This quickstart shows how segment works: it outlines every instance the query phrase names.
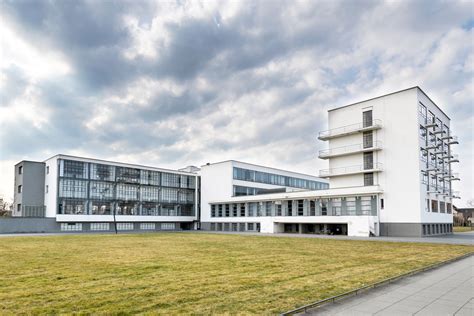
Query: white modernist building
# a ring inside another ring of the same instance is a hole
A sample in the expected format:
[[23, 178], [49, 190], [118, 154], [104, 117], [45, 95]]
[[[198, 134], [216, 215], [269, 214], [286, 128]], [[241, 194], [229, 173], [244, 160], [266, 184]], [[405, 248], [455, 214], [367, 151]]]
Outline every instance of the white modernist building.
[[[195, 173], [93, 159], [64, 155], [57, 155], [42, 162], [22, 161], [15, 166], [15, 210], [12, 216], [27, 217], [41, 217], [47, 220], [44, 230], [77, 231], [113, 231], [116, 225], [118, 230], [160, 230], [193, 229], [197, 227], [199, 203], [199, 176]], [[41, 193], [34, 195], [28, 192], [33, 188]], [[37, 175], [42, 173], [43, 177]]]
[[340, 234], [352, 236], [425, 236], [452, 233], [452, 200], [458, 196], [453, 190], [452, 183], [460, 178], [451, 168], [458, 160], [451, 147], [459, 142], [450, 130], [450, 119], [418, 86], [404, 90], [329, 110], [328, 130], [319, 133], [318, 140], [327, 142], [327, 149], [319, 151], [319, 158], [328, 161], [329, 168], [320, 171], [319, 177], [231, 160], [217, 163], [209, 163], [199, 168], [190, 166], [179, 171], [63, 155], [57, 155], [43, 162], [22, 161], [15, 166], [15, 217], [40, 217], [30, 229], [37, 229], [39, 221], [45, 222], [43, 231], [109, 231], [116, 227], [120, 230], [198, 229], [214, 231], [246, 231], [268, 233], [297, 233]]
[[[228, 190], [226, 197], [224, 191], [207, 190], [206, 186], [215, 181], [215, 175], [220, 173], [218, 164], [202, 167], [201, 177], [206, 196], [203, 195], [203, 204], [209, 203], [210, 207], [202, 205], [202, 221], [209, 221], [204, 227], [214, 230], [240, 230], [240, 225], [267, 233], [284, 232], [348, 234], [354, 236], [386, 235], [391, 236], [422, 236], [451, 233], [452, 227], [452, 200], [457, 195], [452, 189], [452, 182], [460, 179], [452, 170], [451, 165], [459, 160], [452, 152], [451, 145], [457, 144], [457, 140], [450, 130], [450, 119], [418, 86], [408, 89], [356, 103], [329, 110], [329, 129], [319, 133], [318, 139], [328, 142], [328, 148], [320, 151], [319, 158], [329, 160], [329, 169], [321, 170], [319, 176], [330, 179], [330, 189], [301, 192], [290, 192], [241, 197]], [[228, 209], [243, 209], [235, 216], [229, 215]]]

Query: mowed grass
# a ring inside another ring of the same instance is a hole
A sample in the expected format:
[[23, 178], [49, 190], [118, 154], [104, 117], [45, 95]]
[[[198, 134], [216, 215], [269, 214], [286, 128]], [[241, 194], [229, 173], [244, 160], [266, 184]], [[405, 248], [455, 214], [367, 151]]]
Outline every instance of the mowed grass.
[[134, 313], [161, 314], [274, 314], [418, 268], [472, 252], [474, 247], [451, 245], [338, 240], [193, 233], [155, 233], [149, 234], [44, 236], [40, 237], [5, 237], [0, 239], [0, 314], [57, 314], [61, 313], [126, 314]]
[[474, 230], [473, 228], [466, 226], [453, 226], [453, 231], [456, 232], [467, 232], [473, 230]]

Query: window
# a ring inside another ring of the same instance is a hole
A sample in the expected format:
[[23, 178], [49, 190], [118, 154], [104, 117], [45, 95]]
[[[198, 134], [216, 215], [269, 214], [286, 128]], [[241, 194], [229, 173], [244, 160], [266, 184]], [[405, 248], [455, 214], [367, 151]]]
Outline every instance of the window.
[[291, 201], [288, 201], [288, 212], [287, 216], [293, 216], [293, 201], [289, 200]]
[[21, 212], [21, 204], [17, 204], [17, 212]]
[[142, 201], [151, 201], [158, 202], [159, 200], [160, 195], [160, 191], [158, 187], [148, 186], [141, 186], [140, 189], [140, 196]]
[[218, 215], [216, 216], [221, 217], [223, 216], [223, 206], [224, 205], [220, 204], [218, 206]]
[[370, 186], [374, 185], [374, 174], [372, 173], [364, 173], [364, 186]]
[[427, 109], [425, 105], [423, 105], [420, 101], [418, 109], [419, 113], [422, 118], [426, 119], [427, 113]]
[[97, 201], [91, 201], [90, 204], [90, 213], [93, 215], [111, 215], [113, 210], [113, 202], [103, 201], [99, 201], [95, 200]]
[[367, 170], [373, 169], [374, 166], [373, 161], [374, 161], [373, 156], [373, 152], [364, 152], [363, 158], [364, 164], [364, 169]]
[[107, 182], [91, 181], [90, 184], [90, 190], [89, 194], [91, 199], [107, 200], [111, 200], [114, 199], [114, 184], [112, 183]]
[[340, 216], [341, 215], [342, 205], [342, 199], [340, 198], [333, 198], [332, 201], [332, 215]]
[[88, 182], [83, 180], [60, 179], [59, 184], [59, 197], [72, 198], [87, 198], [87, 188]]
[[381, 209], [384, 209], [384, 199], [382, 199], [384, 198], [380, 199], [381, 207]]
[[322, 216], [327, 216], [327, 212], [328, 200], [326, 199], [322, 199], [321, 202], [321, 212]]
[[211, 217], [215, 217], [216, 215], [216, 205], [212, 204], [214, 205], [211, 205]]
[[155, 223], [141, 223], [140, 225], [140, 229], [143, 230], [155, 230], [156, 226], [155, 228]]
[[280, 201], [280, 204], [276, 204], [275, 206], [276, 210], [276, 216], [282, 216], [282, 206]]
[[[252, 182], [256, 182], [275, 185], [282, 186], [294, 187], [315, 190], [326, 189], [330, 186], [327, 183], [311, 180], [302, 179], [263, 172], [233, 167], [233, 178], [236, 180], [240, 180]], [[253, 195], [258, 194], [258, 191], [247, 190], [252, 188], [243, 187], [235, 186], [234, 189], [234, 196], [249, 195]]]
[[425, 127], [421, 125], [420, 124], [419, 131], [419, 135], [422, 140], [422, 144], [426, 144], [427, 138], [427, 132]]
[[46, 166], [46, 174], [49, 174], [49, 166]]
[[22, 193], [22, 185], [18, 185], [17, 193], [18, 191], [18, 193]]
[[119, 215], [138, 215], [139, 207], [138, 203], [131, 201], [119, 201], [118, 203], [117, 201], [116, 214]]
[[116, 193], [117, 199], [122, 200], [128, 201], [129, 200], [138, 200], [138, 186], [130, 184], [117, 184], [116, 189]]
[[427, 123], [430, 124], [435, 123], [435, 115], [430, 111], [428, 111]]
[[63, 214], [82, 215], [87, 213], [86, 210], [87, 203], [85, 199], [64, 198], [60, 199], [59, 198], [58, 209], [59, 214]]
[[211, 223], [210, 225], [210, 229], [211, 231], [215, 231], [216, 229], [216, 224], [215, 223]]
[[174, 223], [161, 223], [161, 229], [164, 230], [172, 230], [176, 229], [176, 224]]
[[434, 212], [438, 212], [438, 201], [436, 200], [431, 200], [431, 211]]
[[249, 217], [253, 217], [256, 216], [257, 212], [257, 203], [253, 203], [253, 202], [248, 204], [248, 215]]
[[304, 214], [304, 200], [298, 200], [297, 203], [297, 215], [299, 216], [303, 216]]
[[116, 170], [116, 181], [118, 182], [133, 183], [139, 183], [140, 181], [140, 170], [138, 169], [122, 167], [117, 167]]
[[116, 167], [107, 165], [99, 164], [91, 164], [91, 179], [97, 180], [108, 181], [115, 181], [115, 168]]
[[20, 176], [23, 172], [23, 166], [19, 166], [18, 170], [18, 174], [20, 174]]
[[254, 231], [254, 223], [247, 223], [247, 230], [250, 231]]
[[173, 187], [174, 187], [178, 188], [179, 186], [180, 175], [179, 174], [163, 173], [162, 176], [162, 186]]
[[310, 216], [314, 216], [317, 214], [315, 213], [316, 207], [316, 201], [312, 200], [309, 201], [310, 207]]
[[229, 204], [225, 204], [225, 217], [229, 217], [230, 215], [230, 208]]
[[372, 198], [369, 196], [364, 196], [362, 197], [361, 198], [361, 206], [362, 214], [365, 215], [369, 215], [372, 209]]
[[451, 203], [447, 203], [446, 205], [447, 213], [450, 214], [452, 213], [452, 207]]
[[232, 204], [232, 215], [233, 217], [237, 217], [238, 215], [238, 211], [237, 207], [238, 208], [237, 204]]
[[245, 217], [245, 204], [240, 204], [240, 215], [241, 217]]
[[93, 231], [106, 231], [110, 230], [110, 224], [108, 223], [91, 223], [90, 226], [90, 230]]
[[[63, 169], [60, 171], [63, 171], [59, 174], [64, 177], [82, 179], [86, 179], [88, 178], [87, 169], [87, 164], [83, 162], [77, 161], [67, 160], [63, 160], [62, 163]], [[48, 173], [48, 166], [46, 172]]]
[[347, 197], [346, 200], [346, 205], [347, 215], [356, 215], [356, 198], [354, 197]]
[[439, 203], [439, 207], [440, 213], [445, 213], [446, 211], [445, 202], [441, 201]]
[[368, 131], [363, 133], [363, 148], [369, 148], [373, 147], [373, 133], [372, 131]]
[[269, 202], [265, 202], [265, 216], [272, 216], [272, 202], [268, 201]]
[[372, 114], [372, 110], [368, 110], [363, 112], [363, 127], [369, 127], [373, 125]]
[[161, 191], [161, 201], [166, 202], [177, 202], [178, 196], [178, 191], [177, 189], [169, 188], [162, 188]]
[[134, 228], [134, 224], [132, 223], [116, 223], [117, 227], [117, 230], [123, 230], [121, 231], [129, 230], [133, 230]]
[[82, 223], [61, 223], [61, 231], [82, 231]]

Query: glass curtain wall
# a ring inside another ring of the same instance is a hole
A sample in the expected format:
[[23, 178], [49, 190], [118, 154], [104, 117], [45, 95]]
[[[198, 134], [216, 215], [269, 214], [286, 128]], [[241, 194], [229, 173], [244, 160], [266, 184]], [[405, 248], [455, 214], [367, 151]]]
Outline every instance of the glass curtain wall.
[[170, 216], [194, 216], [195, 212], [194, 208], [196, 184], [196, 177], [192, 175], [173, 174], [173, 173], [86, 162], [60, 159], [58, 162], [59, 166], [58, 193], [58, 214], [97, 215], [109, 215], [113, 214], [122, 215]]

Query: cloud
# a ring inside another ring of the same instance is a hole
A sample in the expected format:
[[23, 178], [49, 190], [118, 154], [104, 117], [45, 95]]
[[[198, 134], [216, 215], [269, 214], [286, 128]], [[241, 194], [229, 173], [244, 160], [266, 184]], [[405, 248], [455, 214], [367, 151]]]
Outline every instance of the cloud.
[[[357, 1], [310, 1], [306, 2], [256, 1], [134, 1], [108, 2], [86, 1], [4, 1], [0, 5], [0, 27], [2, 31], [0, 91], [0, 169], [9, 170], [7, 164], [24, 159], [42, 159], [59, 152], [174, 168], [227, 159], [237, 159], [310, 173], [325, 167], [326, 162], [316, 160], [316, 153], [326, 145], [316, 141], [316, 133], [326, 128], [327, 109], [418, 84], [453, 118], [452, 127], [460, 136], [462, 144], [459, 148], [463, 181], [460, 186], [464, 197], [472, 195], [473, 110], [472, 99], [474, 92], [472, 77], [474, 68], [472, 6], [469, 2], [422, 1], [403, 2]], [[0, 186], [0, 194], [12, 195], [13, 183], [7, 181]]]

